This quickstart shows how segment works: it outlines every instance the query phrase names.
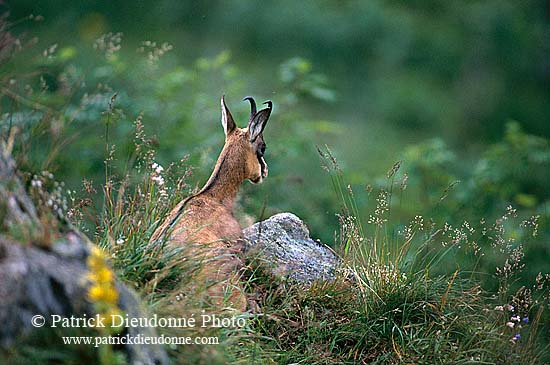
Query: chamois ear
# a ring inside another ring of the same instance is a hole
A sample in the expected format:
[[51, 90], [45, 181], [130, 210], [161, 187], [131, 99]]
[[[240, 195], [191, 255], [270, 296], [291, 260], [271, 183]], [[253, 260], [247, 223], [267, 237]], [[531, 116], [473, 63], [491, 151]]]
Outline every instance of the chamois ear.
[[236, 125], [232, 116], [226, 104], [225, 103], [225, 99], [223, 95], [221, 98], [221, 102], [222, 116], [221, 120], [225, 135], [227, 136], [235, 130], [237, 126]]
[[272, 110], [272, 101], [267, 101], [263, 103], [268, 105], [268, 107], [263, 109], [251, 116], [248, 126], [249, 136], [251, 142], [254, 142], [259, 135], [261, 135], [267, 123]]

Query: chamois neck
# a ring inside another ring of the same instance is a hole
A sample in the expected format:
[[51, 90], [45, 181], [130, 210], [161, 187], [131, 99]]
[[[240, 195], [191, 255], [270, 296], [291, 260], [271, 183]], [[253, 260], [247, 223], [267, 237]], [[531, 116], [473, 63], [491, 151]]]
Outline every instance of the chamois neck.
[[244, 162], [240, 160], [238, 154], [233, 154], [225, 146], [217, 161], [214, 169], [209, 179], [198, 195], [207, 196], [218, 201], [228, 208], [232, 209], [236, 196], [242, 183], [245, 179], [244, 166]]

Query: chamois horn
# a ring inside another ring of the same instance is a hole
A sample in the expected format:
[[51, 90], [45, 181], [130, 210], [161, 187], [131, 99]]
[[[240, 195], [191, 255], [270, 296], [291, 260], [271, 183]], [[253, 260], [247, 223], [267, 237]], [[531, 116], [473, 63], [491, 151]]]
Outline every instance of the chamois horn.
[[250, 101], [251, 111], [249, 120], [252, 120], [257, 111], [256, 103], [253, 97], [249, 96], [246, 97], [242, 100], [245, 101]]

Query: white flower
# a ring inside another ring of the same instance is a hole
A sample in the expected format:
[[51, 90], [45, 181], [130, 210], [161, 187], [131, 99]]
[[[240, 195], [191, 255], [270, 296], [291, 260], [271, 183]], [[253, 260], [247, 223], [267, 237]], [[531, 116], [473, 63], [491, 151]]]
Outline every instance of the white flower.
[[159, 175], [155, 175], [157, 176], [152, 176], [151, 178], [157, 185], [162, 186], [163, 186], [165, 182], [163, 177]]
[[155, 162], [151, 164], [151, 166], [154, 171], [158, 174], [159, 174], [165, 169], [162, 166]]
[[507, 322], [506, 325], [507, 326], [510, 328], [513, 328], [515, 324], [512, 322]]

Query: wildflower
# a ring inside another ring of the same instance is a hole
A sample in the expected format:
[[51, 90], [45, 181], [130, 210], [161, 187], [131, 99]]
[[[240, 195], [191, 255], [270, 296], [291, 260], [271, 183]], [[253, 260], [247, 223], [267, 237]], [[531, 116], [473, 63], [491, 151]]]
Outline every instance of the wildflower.
[[518, 322], [520, 321], [520, 316], [518, 315], [514, 316], [512, 316], [511, 319], [511, 321]]
[[53, 58], [53, 56], [56, 51], [58, 47], [58, 44], [54, 44], [52, 45], [43, 51], [43, 56], [49, 58], [49, 59]]
[[165, 42], [158, 46], [156, 42], [150, 41], [145, 41], [141, 43], [141, 46], [137, 50], [141, 53], [147, 53], [148, 63], [153, 67], [165, 53], [172, 50], [173, 46], [170, 44]]
[[516, 325], [512, 322], [507, 322], [506, 325], [507, 327], [512, 328]]
[[108, 318], [110, 313], [119, 313], [120, 311], [117, 304], [119, 297], [113, 272], [108, 266], [104, 254], [101, 249], [94, 245], [87, 260], [89, 271], [87, 275], [90, 285], [87, 292], [87, 297], [94, 305], [95, 310], [103, 317]]
[[158, 163], [154, 162], [151, 166], [153, 170], [155, 170], [156, 173], [159, 174], [165, 169], [160, 165]]
[[405, 173], [402, 178], [401, 183], [401, 189], [402, 191], [406, 190], [407, 187], [408, 175], [409, 174]]
[[152, 163], [151, 167], [153, 171], [151, 176], [151, 180], [156, 183], [159, 187], [163, 187], [165, 183], [165, 181], [162, 175], [163, 170], [165, 169], [160, 165], [158, 163], [154, 162], [155, 163]]
[[524, 323], [528, 323], [529, 321], [529, 317], [524, 317], [523, 320]]
[[93, 301], [96, 301], [100, 299], [98, 298], [101, 298], [103, 293], [102, 292], [101, 288], [98, 286], [94, 286], [90, 288], [88, 292], [88, 298]]
[[513, 312], [515, 308], [513, 308], [515, 307], [509, 304], [506, 304], [505, 307], [506, 310], [509, 311]]
[[38, 180], [32, 180], [31, 182], [31, 186], [39, 188], [42, 187], [42, 181]]
[[113, 274], [111, 270], [107, 267], [104, 267], [97, 270], [97, 271], [90, 275], [91, 279], [101, 283], [111, 282], [113, 279]]
[[120, 238], [119, 237], [116, 241], [116, 244], [120, 245], [124, 243], [125, 241], [123, 237]]
[[517, 340], [521, 338], [521, 336], [519, 333], [515, 335], [514, 338], [515, 339]]
[[91, 250], [91, 254], [88, 258], [88, 265], [91, 269], [92, 272], [97, 270], [103, 267], [104, 265], [103, 257], [103, 253], [100, 248], [96, 247], [98, 246], [93, 246]]
[[113, 55], [121, 49], [122, 33], [118, 33], [114, 34], [112, 33], [104, 34], [94, 42], [94, 49], [104, 53], [105, 57], [108, 58], [112, 57]]
[[157, 185], [162, 186], [163, 186], [165, 182], [163, 177], [159, 175], [155, 175], [157, 176], [152, 176], [151, 178]]
[[377, 205], [375, 210], [374, 215], [369, 215], [369, 219], [368, 219], [367, 223], [376, 225], [376, 226], [380, 227], [388, 221], [385, 215], [389, 210], [389, 202], [390, 194], [382, 189], [377, 198]]
[[522, 221], [520, 225], [520, 227], [524, 228], [531, 227], [532, 229], [532, 236], [535, 237], [537, 236], [538, 232], [539, 225], [538, 221], [540, 217], [540, 215], [535, 215], [530, 218], [530, 219]]
[[105, 285], [93, 285], [88, 292], [88, 298], [93, 302], [102, 302], [111, 304], [112, 303], [116, 304], [118, 300], [118, 292], [109, 286]]
[[499, 311], [504, 311], [504, 307], [502, 306], [496, 306], [494, 309], [494, 310]]

